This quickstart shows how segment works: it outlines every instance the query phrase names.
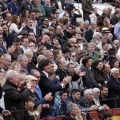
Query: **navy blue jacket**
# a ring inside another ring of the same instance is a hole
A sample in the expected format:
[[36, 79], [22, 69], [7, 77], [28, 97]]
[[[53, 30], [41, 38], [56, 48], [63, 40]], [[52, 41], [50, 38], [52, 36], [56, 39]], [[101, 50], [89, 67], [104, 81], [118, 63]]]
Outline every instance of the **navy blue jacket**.
[[16, 5], [11, 1], [8, 3], [7, 4], [9, 10], [12, 9], [11, 15], [18, 15], [20, 11], [19, 5], [17, 3]]

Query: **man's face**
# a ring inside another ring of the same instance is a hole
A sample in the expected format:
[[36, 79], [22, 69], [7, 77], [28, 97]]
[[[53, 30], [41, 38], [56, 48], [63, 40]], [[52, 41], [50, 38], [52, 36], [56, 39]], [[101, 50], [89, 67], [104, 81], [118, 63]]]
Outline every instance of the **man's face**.
[[88, 49], [92, 54], [95, 50], [95, 47], [92, 45], [91, 44], [88, 48]]
[[20, 42], [13, 42], [14, 48], [15, 46], [17, 50], [20, 46]]
[[29, 41], [30, 40], [34, 40], [35, 36], [34, 33], [30, 32], [28, 36]]
[[25, 37], [22, 43], [22, 44], [24, 47], [28, 47], [29, 45], [29, 40], [26, 38]]
[[35, 12], [31, 12], [30, 15], [30, 19], [31, 17], [34, 21], [36, 19], [36, 15]]
[[7, 25], [3, 25], [5, 26], [2, 26], [3, 30], [3, 32], [7, 34], [8, 33], [8, 29]]
[[77, 105], [75, 106], [74, 106], [70, 113], [71, 115], [75, 117], [76, 116], [78, 115], [78, 109]]
[[54, 59], [53, 53], [51, 51], [48, 56], [46, 56], [47, 59], [52, 62]]
[[49, 64], [44, 67], [44, 71], [48, 73], [49, 72], [51, 68], [50, 64]]
[[60, 67], [64, 69], [66, 67], [66, 63], [64, 59], [63, 61], [62, 58], [60, 62]]
[[111, 71], [110, 66], [109, 64], [106, 64], [104, 68], [104, 71], [108, 73], [110, 73], [110, 69]]
[[56, 33], [57, 32], [59, 34], [61, 34], [62, 30], [63, 29], [59, 26], [58, 25]]
[[9, 13], [7, 13], [5, 19], [8, 21], [12, 20], [11, 19], [11, 14]]
[[85, 95], [85, 98], [89, 101], [91, 101], [93, 99], [93, 95], [92, 91], [90, 92], [89, 93]]
[[76, 92], [76, 93], [72, 95], [73, 99], [76, 100], [80, 100], [80, 92]]
[[28, 59], [26, 59], [22, 61], [21, 60], [20, 65], [24, 68], [26, 68], [28, 64]]
[[11, 60], [12, 62], [11, 57], [8, 57], [4, 59], [4, 65], [8, 68], [11, 64]]
[[10, 79], [11, 82], [17, 86], [19, 78], [18, 77], [18, 73], [17, 75], [16, 73], [14, 77]]
[[40, 78], [40, 74], [37, 70], [35, 73], [34, 71], [34, 76], [39, 80], [37, 81], [36, 81], [38, 85]]
[[28, 27], [32, 27], [33, 23], [33, 20], [28, 20], [26, 24], [27, 24]]
[[44, 25], [48, 25], [49, 23], [49, 21], [46, 17], [43, 22]]
[[119, 78], [119, 71], [117, 71], [111, 74], [113, 77], [113, 78], [118, 80]]
[[36, 13], [35, 14], [36, 18], [39, 18], [40, 17], [40, 13], [38, 12]]
[[62, 102], [63, 100], [65, 102], [67, 98], [67, 93], [63, 93], [60, 97]]
[[49, 6], [50, 4], [50, 0], [45, 0], [45, 4]]
[[69, 65], [69, 67], [67, 69], [69, 73], [74, 73], [74, 65]]
[[108, 88], [104, 87], [103, 86], [103, 90], [101, 90], [101, 94], [105, 96], [109, 95], [108, 94]]

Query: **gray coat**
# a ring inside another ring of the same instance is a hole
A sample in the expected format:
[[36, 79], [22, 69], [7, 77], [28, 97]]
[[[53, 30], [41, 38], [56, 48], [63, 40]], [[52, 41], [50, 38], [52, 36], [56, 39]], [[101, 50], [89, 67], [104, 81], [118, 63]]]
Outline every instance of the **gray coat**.
[[91, 0], [88, 2], [85, 0], [82, 2], [83, 17], [90, 17], [88, 16], [92, 13], [89, 11], [93, 11], [92, 0]]

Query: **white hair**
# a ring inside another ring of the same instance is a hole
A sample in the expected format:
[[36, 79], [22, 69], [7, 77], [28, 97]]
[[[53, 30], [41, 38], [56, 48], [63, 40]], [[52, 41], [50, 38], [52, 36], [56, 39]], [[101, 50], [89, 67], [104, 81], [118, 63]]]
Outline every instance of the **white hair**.
[[93, 37], [93, 38], [97, 35], [99, 34], [101, 37], [101, 33], [99, 32], [94, 32]]
[[11, 58], [11, 55], [7, 54], [4, 54], [4, 59], [9, 58]]
[[45, 50], [44, 55], [46, 58], [50, 53], [54, 53], [50, 50]]
[[86, 20], [85, 19], [84, 24], [89, 24], [89, 22], [90, 21]]
[[15, 76], [15, 75], [19, 74], [17, 71], [13, 70], [8, 70], [8, 71], [5, 76], [5, 80], [9, 80], [10, 78], [14, 78]]
[[69, 112], [73, 110], [73, 107], [77, 106], [77, 104], [71, 102], [71, 103], [68, 104], [66, 110], [67, 113], [71, 113]]
[[92, 90], [93, 94], [97, 94], [95, 93], [100, 92], [100, 89], [98, 88], [93, 88]]
[[84, 96], [93, 91], [91, 90], [93, 89], [86, 89], [84, 92]]
[[29, 58], [25, 55], [20, 54], [17, 59], [18, 62], [24, 61], [25, 60]]
[[118, 72], [119, 72], [119, 69], [115, 68], [112, 68], [111, 70], [111, 74]]

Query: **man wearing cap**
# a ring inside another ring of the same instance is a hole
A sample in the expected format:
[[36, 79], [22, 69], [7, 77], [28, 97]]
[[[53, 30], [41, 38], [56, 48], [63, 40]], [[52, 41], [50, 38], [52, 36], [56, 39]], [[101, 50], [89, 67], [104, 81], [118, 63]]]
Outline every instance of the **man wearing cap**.
[[112, 48], [108, 50], [108, 52], [109, 56], [106, 58], [105, 62], [107, 62], [111, 65], [112, 62], [115, 58], [116, 60], [116, 54], [117, 52], [115, 48]]
[[76, 42], [79, 47], [80, 45], [81, 51], [83, 48], [83, 44], [87, 43], [84, 39], [80, 34], [76, 34], [76, 37], [77, 41]]

